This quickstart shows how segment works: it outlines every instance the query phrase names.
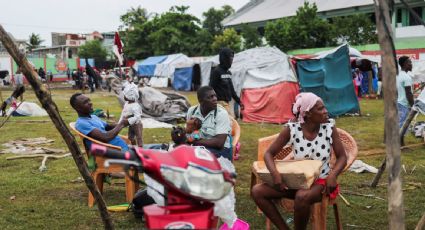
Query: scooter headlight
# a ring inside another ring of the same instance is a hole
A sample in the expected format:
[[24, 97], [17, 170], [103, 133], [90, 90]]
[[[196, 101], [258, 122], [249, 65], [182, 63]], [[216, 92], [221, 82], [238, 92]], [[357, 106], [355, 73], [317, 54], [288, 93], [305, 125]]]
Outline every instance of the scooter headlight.
[[218, 200], [222, 198], [229, 193], [233, 185], [229, 182], [224, 180], [223, 171], [219, 170], [210, 170], [204, 167], [191, 163], [189, 165], [187, 169], [182, 169], [177, 167], [162, 165], [161, 170], [162, 175], [166, 180], [177, 188], [181, 189], [185, 193], [189, 194], [193, 196], [212, 201]]

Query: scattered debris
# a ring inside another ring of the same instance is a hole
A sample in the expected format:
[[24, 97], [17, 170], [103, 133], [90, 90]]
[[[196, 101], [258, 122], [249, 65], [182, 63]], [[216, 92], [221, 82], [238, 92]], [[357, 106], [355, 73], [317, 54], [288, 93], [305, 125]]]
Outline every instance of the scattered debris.
[[370, 209], [374, 206], [365, 206], [366, 209]]
[[372, 198], [380, 200], [386, 201], [386, 200], [380, 197], [376, 196], [372, 194], [362, 194], [346, 190], [341, 191], [346, 194], [360, 196]]
[[73, 183], [81, 183], [85, 181], [80, 177], [79, 177], [73, 180], [70, 181]]
[[340, 193], [339, 194], [339, 195], [344, 202], [347, 206], [351, 206], [351, 205], [345, 197]]
[[54, 140], [45, 138], [46, 137], [42, 137], [38, 138], [24, 138], [16, 140], [13, 140], [3, 144], [2, 145], [7, 148], [3, 150], [0, 153], [25, 154], [45, 154], [64, 153], [65, 151], [66, 150], [52, 148], [41, 146], [39, 145], [49, 145], [54, 142]]
[[67, 153], [63, 155], [57, 155], [39, 154], [21, 155], [22, 156], [10, 157], [6, 158], [6, 160], [13, 160], [17, 159], [30, 158], [43, 157], [42, 163], [40, 167], [39, 166], [39, 171], [42, 172], [46, 171], [47, 169], [46, 163], [48, 158], [58, 159], [66, 157], [71, 156], [71, 153]]
[[411, 170], [410, 174], [414, 174], [413, 173], [415, 170], [417, 166], [418, 165], [414, 165], [413, 169]]
[[351, 224], [346, 224], [347, 227], [355, 228], [366, 229], [375, 229], [373, 228], [362, 226]]
[[[58, 159], [70, 156], [72, 154], [66, 152], [65, 150], [41, 146], [39, 145], [48, 145], [54, 142], [54, 140], [43, 137], [37, 138], [22, 138], [17, 140], [13, 140], [3, 144], [7, 148], [0, 152], [1, 153], [11, 153], [21, 155], [19, 156], [5, 158], [8, 160], [13, 160], [17, 159], [30, 158], [43, 157], [41, 165], [39, 168], [40, 173], [47, 170], [46, 165], [48, 158]], [[58, 153], [66, 153], [61, 155], [53, 155]]]

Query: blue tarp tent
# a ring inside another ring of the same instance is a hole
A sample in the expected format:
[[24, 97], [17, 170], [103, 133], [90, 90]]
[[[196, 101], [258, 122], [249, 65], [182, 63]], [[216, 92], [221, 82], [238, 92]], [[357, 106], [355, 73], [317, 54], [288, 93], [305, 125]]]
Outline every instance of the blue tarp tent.
[[164, 56], [156, 56], [150, 57], [141, 62], [138, 66], [138, 69], [137, 69], [139, 77], [140, 76], [154, 76], [156, 65], [164, 61], [167, 57], [166, 55]]
[[297, 66], [298, 74], [301, 91], [314, 93], [323, 99], [330, 116], [333, 117], [349, 113], [359, 113], [359, 104], [354, 89], [350, 67], [349, 50], [347, 44], [338, 48], [335, 52], [327, 54], [315, 59], [297, 60]]
[[192, 87], [192, 82], [193, 68], [191, 67], [187, 67], [185, 68], [179, 68], [175, 69], [174, 76], [173, 84], [173, 88], [176, 90], [183, 91], [190, 91]]

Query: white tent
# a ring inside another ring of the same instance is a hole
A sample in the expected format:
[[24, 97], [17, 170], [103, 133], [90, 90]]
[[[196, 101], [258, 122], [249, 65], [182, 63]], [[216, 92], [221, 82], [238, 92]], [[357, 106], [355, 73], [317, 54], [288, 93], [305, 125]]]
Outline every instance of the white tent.
[[[232, 80], [237, 94], [240, 94], [242, 89], [257, 88], [267, 87], [284, 81], [289, 82], [297, 82], [294, 71], [291, 68], [289, 64], [289, 57], [284, 53], [275, 47], [260, 47], [243, 51], [235, 55], [232, 66], [230, 70], [232, 73]], [[201, 85], [208, 85], [210, 79], [211, 67], [219, 64], [218, 55], [213, 57], [205, 62], [201, 63]]]
[[152, 82], [150, 82], [152, 86], [157, 87], [167, 87], [168, 79], [174, 80], [173, 79], [174, 73], [176, 68], [180, 68], [191, 67], [194, 65], [194, 61], [190, 58], [185, 55], [180, 53], [181, 54], [176, 54], [168, 55], [166, 59], [162, 62], [156, 65], [155, 71], [154, 72], [154, 76], [158, 78], [159, 79], [153, 78], [152, 77]]

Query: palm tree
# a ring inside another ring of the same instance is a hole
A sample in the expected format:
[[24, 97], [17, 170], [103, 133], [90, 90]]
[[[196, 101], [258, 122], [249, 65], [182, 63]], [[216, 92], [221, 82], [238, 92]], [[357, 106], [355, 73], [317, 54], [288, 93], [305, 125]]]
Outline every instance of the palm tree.
[[28, 46], [29, 51], [31, 51], [36, 48], [38, 48], [40, 45], [44, 40], [41, 39], [39, 34], [36, 34], [32, 33], [29, 38], [29, 48]]

